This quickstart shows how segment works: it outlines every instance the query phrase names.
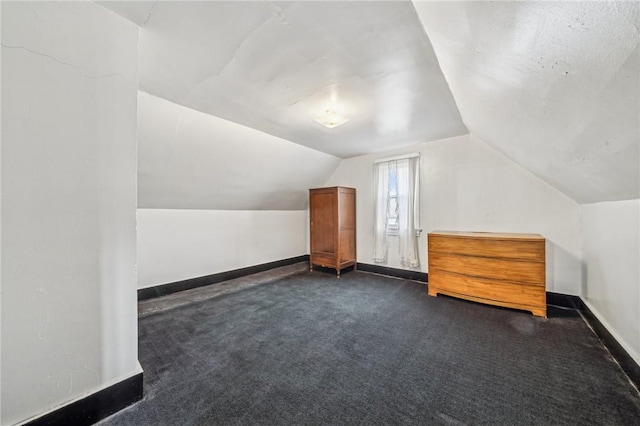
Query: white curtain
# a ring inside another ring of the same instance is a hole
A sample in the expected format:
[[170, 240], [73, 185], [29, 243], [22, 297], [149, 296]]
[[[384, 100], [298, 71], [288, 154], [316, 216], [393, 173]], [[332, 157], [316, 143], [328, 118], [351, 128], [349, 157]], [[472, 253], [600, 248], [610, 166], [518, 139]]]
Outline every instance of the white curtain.
[[420, 265], [419, 258], [418, 235], [417, 228], [419, 228], [419, 192], [418, 188], [419, 176], [419, 156], [407, 159], [397, 160], [397, 171], [398, 217], [398, 229], [400, 256], [400, 264], [407, 267], [417, 267]]
[[[403, 159], [380, 162], [374, 165], [374, 263], [386, 263], [388, 250], [388, 234], [396, 235], [399, 240], [399, 256], [401, 265], [408, 267], [419, 267], [418, 229], [419, 225], [419, 157], [412, 157]], [[396, 185], [394, 191], [397, 202], [397, 228], [389, 229], [390, 199], [390, 173], [396, 177]]]
[[382, 162], [374, 165], [374, 258], [374, 262], [379, 263], [386, 263], [387, 259], [387, 211], [389, 192], [388, 194], [389, 182], [389, 162]]

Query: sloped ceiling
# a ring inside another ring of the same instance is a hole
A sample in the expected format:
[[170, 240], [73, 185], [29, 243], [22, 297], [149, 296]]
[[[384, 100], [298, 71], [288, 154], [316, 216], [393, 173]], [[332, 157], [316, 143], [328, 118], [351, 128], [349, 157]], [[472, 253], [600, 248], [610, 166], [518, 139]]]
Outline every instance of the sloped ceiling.
[[[640, 97], [639, 2], [427, 2], [419, 1], [367, 2], [187, 2], [157, 1], [153, 2], [99, 2], [141, 26], [139, 68], [141, 90], [172, 102], [340, 157], [393, 149], [399, 146], [449, 137], [470, 132], [580, 203], [640, 198]], [[340, 128], [326, 129], [311, 119], [334, 96], [352, 120]], [[202, 145], [196, 156], [208, 159], [218, 149]], [[140, 153], [141, 170], [145, 168], [146, 154]], [[274, 166], [285, 170], [290, 166], [280, 162]], [[256, 192], [264, 183], [252, 181]]]
[[138, 207], [147, 208], [229, 210], [304, 210], [307, 206], [308, 188], [321, 187], [341, 162], [338, 158], [229, 121], [193, 110], [143, 92], [138, 93]]
[[581, 203], [640, 198], [640, 53], [639, 48], [640, 2], [425, 2], [415, 1], [415, 7], [433, 46], [466, 125], [470, 132]]
[[[467, 132], [428, 38], [410, 1], [373, 2], [295, 1], [276, 2], [260, 1], [160, 1], [156, 2], [98, 2], [140, 25], [139, 69], [141, 90], [184, 106], [238, 123], [311, 148], [343, 158], [426, 141], [461, 135]], [[313, 121], [332, 104], [351, 120], [340, 127], [328, 129]]]

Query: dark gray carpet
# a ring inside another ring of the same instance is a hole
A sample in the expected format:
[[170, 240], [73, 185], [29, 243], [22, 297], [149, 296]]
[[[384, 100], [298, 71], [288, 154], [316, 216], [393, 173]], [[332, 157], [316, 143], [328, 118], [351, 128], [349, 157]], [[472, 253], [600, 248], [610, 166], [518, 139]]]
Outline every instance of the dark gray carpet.
[[139, 326], [139, 358], [144, 369], [145, 393], [144, 400], [103, 422], [108, 425], [321, 424], [437, 424], [454, 425], [467, 424], [544, 425], [577, 424], [640, 425], [640, 396], [575, 310], [551, 309], [547, 320], [526, 313], [481, 305], [445, 297], [429, 298], [422, 284], [359, 272], [346, 273], [340, 278], [321, 272], [305, 272], [274, 282], [141, 319]]

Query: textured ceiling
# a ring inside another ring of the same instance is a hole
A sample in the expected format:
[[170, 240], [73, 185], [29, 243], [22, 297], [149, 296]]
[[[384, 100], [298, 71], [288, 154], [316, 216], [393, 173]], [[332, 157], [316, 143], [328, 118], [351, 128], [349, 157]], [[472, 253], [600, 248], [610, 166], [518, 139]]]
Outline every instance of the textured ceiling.
[[[156, 2], [100, 2], [141, 26], [139, 68], [141, 89], [158, 97], [341, 157], [386, 150], [402, 145], [444, 138], [470, 132], [580, 203], [640, 198], [640, 4], [636, 2], [327, 2]], [[352, 121], [333, 130], [323, 128], [311, 119], [335, 95]], [[199, 156], [206, 157], [211, 153], [203, 144]]]
[[[467, 133], [453, 98], [424, 29], [410, 1], [375, 2], [187, 2], [160, 1], [156, 2], [99, 2], [141, 26], [139, 69], [141, 90], [187, 107], [219, 117], [340, 157], [348, 157]], [[333, 100], [350, 120], [340, 128], [328, 129], [313, 121]]]
[[639, 50], [640, 4], [636, 2], [415, 2], [415, 7], [433, 46], [466, 125], [471, 133], [498, 149], [527, 169], [581, 203], [640, 198], [640, 54]]

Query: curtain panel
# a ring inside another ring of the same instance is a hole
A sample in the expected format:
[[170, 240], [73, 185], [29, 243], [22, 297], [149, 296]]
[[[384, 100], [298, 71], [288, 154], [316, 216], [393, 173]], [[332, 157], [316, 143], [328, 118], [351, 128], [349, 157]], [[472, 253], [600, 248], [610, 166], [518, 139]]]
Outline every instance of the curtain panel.
[[374, 262], [379, 263], [386, 263], [388, 250], [387, 245], [387, 215], [389, 200], [389, 162], [375, 164], [374, 177], [374, 258]]
[[[386, 263], [388, 256], [389, 215], [391, 211], [390, 205], [391, 193], [395, 195], [397, 203], [392, 213], [397, 216], [397, 236], [399, 240], [399, 258], [402, 266], [411, 267], [420, 267], [418, 239], [419, 217], [419, 157], [408, 158], [375, 163], [374, 183], [374, 263]], [[393, 184], [395, 180], [396, 186], [392, 188]], [[395, 179], [389, 177], [395, 175]]]

